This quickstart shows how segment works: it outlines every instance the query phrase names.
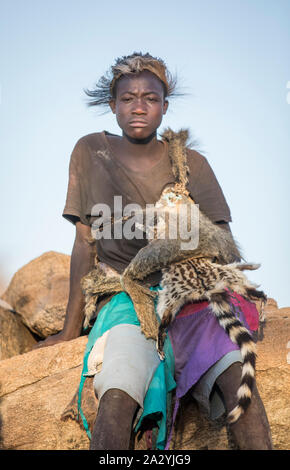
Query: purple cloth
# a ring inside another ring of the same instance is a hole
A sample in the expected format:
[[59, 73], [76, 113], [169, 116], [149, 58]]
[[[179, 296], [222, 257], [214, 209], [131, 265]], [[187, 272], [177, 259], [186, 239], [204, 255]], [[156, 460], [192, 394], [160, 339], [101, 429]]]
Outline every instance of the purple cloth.
[[[176, 398], [181, 398], [200, 378], [205, 372], [226, 354], [231, 351], [240, 349], [239, 347], [231, 341], [228, 335], [220, 325], [209, 307], [207, 302], [200, 302], [185, 305], [170, 326], [168, 331], [175, 359], [175, 379], [177, 384], [176, 393]], [[249, 325], [246, 319], [244, 312], [236, 302], [232, 303], [232, 310], [236, 317], [249, 329]], [[253, 316], [257, 311], [255, 305], [250, 302], [244, 301], [254, 307]]]

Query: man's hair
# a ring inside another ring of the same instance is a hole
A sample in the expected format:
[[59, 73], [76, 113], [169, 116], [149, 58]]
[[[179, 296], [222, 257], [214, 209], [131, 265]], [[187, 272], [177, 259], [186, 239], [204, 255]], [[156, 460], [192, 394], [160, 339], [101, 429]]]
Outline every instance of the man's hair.
[[87, 102], [88, 106], [103, 106], [108, 107], [110, 101], [116, 97], [116, 86], [117, 82], [122, 76], [137, 75], [145, 70], [149, 71], [159, 78], [163, 85], [164, 91], [164, 98], [175, 96], [179, 94], [176, 90], [176, 85], [177, 79], [171, 74], [163, 60], [159, 58], [151, 56], [149, 53], [143, 54], [140, 52], [135, 52], [132, 54], [127, 56], [123, 56], [115, 60], [115, 64], [98, 80], [93, 90], [84, 90], [87, 95], [92, 99]]

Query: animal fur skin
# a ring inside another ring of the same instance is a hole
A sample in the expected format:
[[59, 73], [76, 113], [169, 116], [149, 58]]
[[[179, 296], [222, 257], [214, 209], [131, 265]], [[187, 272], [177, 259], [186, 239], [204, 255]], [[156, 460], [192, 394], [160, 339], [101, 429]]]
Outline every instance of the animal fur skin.
[[[166, 330], [182, 306], [191, 301], [198, 301], [207, 300], [213, 313], [232, 341], [238, 345], [241, 351], [243, 362], [241, 383], [237, 392], [238, 404], [235, 409], [231, 411], [228, 417], [228, 422], [234, 423], [250, 404], [255, 372], [256, 352], [255, 345], [250, 334], [232, 312], [229, 300], [228, 290], [234, 291], [241, 295], [248, 300], [259, 299], [267, 300], [264, 293], [256, 289], [257, 286], [249, 281], [242, 271], [257, 269], [260, 265], [245, 263], [233, 262], [242, 257], [230, 233], [213, 223], [200, 211], [199, 216], [199, 243], [197, 248], [193, 250], [180, 250], [181, 240], [159, 239], [151, 242], [139, 252], [123, 274], [139, 280], [144, 276], [162, 267], [161, 290], [158, 297], [157, 312], [161, 320], [158, 333], [157, 348], [160, 359], [164, 359], [163, 347], [166, 334]], [[156, 206], [166, 211], [178, 213], [179, 207], [186, 203], [193, 203], [187, 194], [179, 194], [179, 187], [175, 188], [165, 188]], [[171, 195], [170, 206], [165, 206], [168, 202], [168, 195]], [[164, 226], [164, 236], [168, 231], [168, 227]], [[157, 225], [162, 212], [160, 209]], [[162, 222], [167, 219], [162, 216]]]
[[[207, 300], [220, 325], [224, 328], [231, 340], [239, 346], [243, 360], [241, 383], [237, 392], [238, 404], [228, 415], [229, 422], [234, 423], [245, 411], [250, 404], [255, 372], [255, 364], [256, 356], [255, 345], [249, 332], [232, 313], [227, 290], [235, 291], [249, 300], [262, 299], [265, 303], [266, 297], [263, 292], [256, 289], [257, 286], [251, 283], [242, 272], [247, 269], [257, 269], [259, 265], [239, 262], [242, 258], [240, 251], [230, 232], [211, 222], [206, 215], [199, 211], [199, 242], [196, 248], [188, 250], [181, 249], [182, 239], [178, 236], [174, 239], [167, 238], [168, 226], [163, 226], [165, 237], [152, 240], [137, 253], [120, 277], [108, 280], [109, 291], [120, 291], [128, 286], [127, 292], [132, 298], [141, 324], [146, 325], [146, 321], [138, 315], [138, 305], [143, 303], [143, 313], [146, 309], [146, 300], [149, 308], [152, 292], [139, 285], [150, 274], [162, 270], [161, 290], [158, 297], [157, 312], [161, 319], [158, 332], [157, 347], [160, 358], [164, 359], [163, 346], [167, 328], [183, 305], [190, 301]], [[156, 205], [157, 225], [164, 222], [164, 212], [178, 212], [182, 206], [194, 204], [186, 188], [187, 180], [186, 145], [188, 134], [185, 130], [175, 133], [169, 129], [162, 135], [169, 142], [169, 153], [176, 182], [175, 186], [165, 189]], [[92, 288], [92, 282], [86, 291], [95, 296], [99, 289]], [[168, 205], [168, 198], [170, 194], [172, 204]], [[99, 282], [104, 290], [104, 279]]]

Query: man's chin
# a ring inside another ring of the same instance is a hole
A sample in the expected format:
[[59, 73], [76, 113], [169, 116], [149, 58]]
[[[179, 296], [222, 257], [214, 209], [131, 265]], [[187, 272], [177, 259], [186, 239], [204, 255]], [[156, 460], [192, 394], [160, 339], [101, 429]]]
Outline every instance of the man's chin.
[[156, 135], [156, 130], [150, 132], [147, 128], [146, 130], [143, 126], [143, 128], [136, 128], [123, 131], [124, 136], [131, 142], [138, 144], [144, 144], [150, 142]]

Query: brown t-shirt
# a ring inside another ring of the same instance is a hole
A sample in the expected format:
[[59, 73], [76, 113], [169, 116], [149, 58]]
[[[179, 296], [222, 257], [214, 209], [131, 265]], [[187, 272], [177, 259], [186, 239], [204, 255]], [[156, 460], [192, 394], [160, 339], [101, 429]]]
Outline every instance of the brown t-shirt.
[[[72, 152], [69, 169], [69, 179], [66, 203], [62, 216], [74, 223], [79, 219], [83, 224], [91, 226], [97, 217], [92, 215], [92, 209], [95, 204], [100, 203], [107, 204], [114, 215], [114, 196], [122, 196], [122, 207], [128, 204], [136, 203], [145, 208], [146, 204], [154, 204], [159, 198], [164, 187], [174, 181], [167, 150], [168, 143], [164, 142], [166, 148], [161, 159], [148, 171], [133, 171], [124, 166], [114, 155], [107, 136], [110, 132], [104, 131], [87, 135], [78, 140]], [[189, 181], [188, 188], [193, 199], [204, 213], [214, 222], [231, 222], [230, 211], [220, 186], [206, 158], [196, 151], [188, 148]], [[113, 239], [101, 239], [96, 241], [98, 258], [121, 273], [140, 249], [147, 244], [145, 239]], [[154, 285], [154, 275], [150, 283]], [[160, 278], [157, 274], [156, 279], [156, 284]]]

